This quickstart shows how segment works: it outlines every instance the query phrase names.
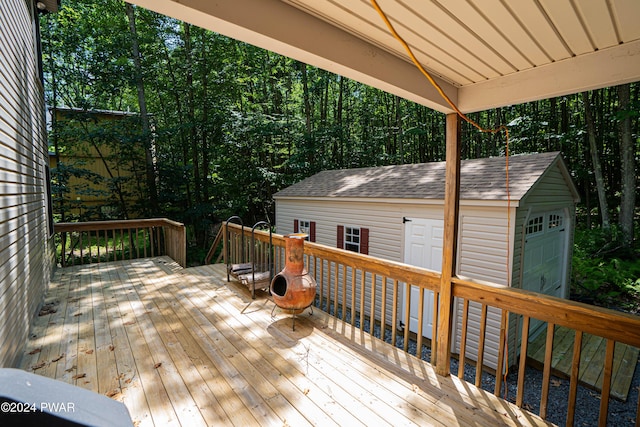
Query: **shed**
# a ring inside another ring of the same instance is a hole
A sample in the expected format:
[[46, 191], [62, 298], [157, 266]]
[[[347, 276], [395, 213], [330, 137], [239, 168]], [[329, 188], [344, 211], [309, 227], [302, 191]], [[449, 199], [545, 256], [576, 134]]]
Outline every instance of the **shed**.
[[[521, 288], [564, 298], [568, 297], [576, 203], [580, 198], [560, 153], [550, 152], [509, 157], [509, 197], [506, 190], [506, 157], [497, 157], [462, 161], [461, 168], [460, 208], [456, 263], [457, 276]], [[445, 162], [429, 163], [323, 171], [276, 193], [276, 226], [279, 233], [308, 232], [312, 241], [368, 254], [372, 256], [441, 271], [444, 204]], [[501, 313], [490, 310], [487, 325], [488, 334], [484, 359], [487, 366], [496, 368]], [[472, 360], [476, 358], [479, 328], [469, 324], [466, 353]], [[522, 320], [512, 317], [509, 325], [510, 349], [519, 348], [517, 331]], [[459, 353], [460, 315], [456, 314], [456, 336], [452, 343], [452, 352]], [[427, 339], [432, 337], [431, 312], [426, 312], [423, 330]], [[472, 322], [479, 323], [480, 306], [471, 306], [469, 315]], [[433, 310], [433, 293], [425, 296], [425, 310]], [[417, 317], [412, 308], [410, 330], [417, 331]], [[405, 294], [398, 308], [404, 319]], [[534, 337], [541, 324], [532, 324], [530, 333]], [[417, 309], [417, 288], [411, 304]], [[389, 320], [393, 301], [387, 302]]]

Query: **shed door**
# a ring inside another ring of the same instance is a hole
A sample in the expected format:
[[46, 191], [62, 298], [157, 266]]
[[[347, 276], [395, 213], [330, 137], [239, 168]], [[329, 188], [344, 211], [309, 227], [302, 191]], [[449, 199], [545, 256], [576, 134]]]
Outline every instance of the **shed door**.
[[[442, 264], [443, 246], [443, 232], [444, 224], [443, 220], [412, 218], [405, 221], [405, 234], [404, 263], [440, 272]], [[434, 295], [432, 291], [425, 291], [424, 296], [423, 335], [428, 338], [432, 338], [433, 326], [433, 313]], [[411, 291], [409, 325], [410, 331], [417, 333], [418, 327], [419, 287], [411, 286]], [[403, 291], [401, 312], [403, 320], [405, 317], [406, 295]]]
[[[526, 235], [525, 239], [523, 273], [523, 288], [528, 290], [558, 297], [564, 297], [566, 288], [565, 277], [565, 269], [567, 252], [566, 237], [566, 219], [563, 211], [553, 211], [545, 213], [535, 214], [528, 221], [525, 231]], [[534, 335], [542, 324], [542, 322], [532, 320], [532, 329], [530, 333]]]

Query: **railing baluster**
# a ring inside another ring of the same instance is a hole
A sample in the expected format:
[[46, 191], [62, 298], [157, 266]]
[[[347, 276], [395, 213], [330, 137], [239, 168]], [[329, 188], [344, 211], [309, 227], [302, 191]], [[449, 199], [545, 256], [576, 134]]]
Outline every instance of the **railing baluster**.
[[84, 263], [83, 252], [83, 240], [82, 235], [83, 237], [83, 233], [81, 230], [79, 233], [79, 241], [80, 259], [80, 263], [81, 265]]
[[347, 288], [346, 284], [347, 276], [346, 271], [347, 273], [346, 265], [342, 263], [342, 283], [341, 281], [342, 289], [342, 320], [345, 321], [346, 317], [346, 311], [347, 303], [346, 299], [347, 293]]
[[[418, 309], [418, 315], [417, 334], [416, 353], [416, 357], [421, 358], [422, 350], [423, 335], [424, 309], [424, 289], [421, 285], [419, 288]], [[433, 334], [431, 338], [434, 338]]]
[[523, 316], [522, 330], [521, 337], [521, 344], [519, 365], [517, 385], [516, 405], [521, 408], [523, 404], [524, 387], [525, 383], [526, 363], [528, 347], [528, 342], [530, 318], [527, 316]]
[[340, 269], [337, 262], [334, 262], [335, 267], [333, 277], [333, 315], [338, 318], [338, 304], [340, 300], [338, 296], [338, 287], [340, 280]]
[[572, 360], [569, 395], [568, 398], [568, 406], [566, 422], [567, 427], [571, 427], [574, 425], [575, 409], [576, 405], [577, 389], [579, 377], [580, 361], [581, 357], [583, 332], [576, 329], [575, 333]]
[[60, 237], [61, 239], [61, 263], [62, 267], [65, 267], [66, 265], [66, 232], [62, 232]]
[[549, 391], [553, 344], [554, 339], [555, 325], [552, 323], [548, 323], [547, 328], [547, 333], [545, 347], [545, 357], [543, 371], [542, 389], [540, 405], [540, 416], [542, 419], [546, 419], [547, 413], [548, 397]]
[[438, 317], [439, 309], [439, 293], [436, 291], [434, 291], [434, 298], [433, 309], [432, 316], [433, 314], [432, 323], [432, 329], [431, 352], [431, 358], [430, 363], [435, 366], [437, 362], [437, 348], [439, 344], [437, 338]]
[[360, 321], [359, 325], [360, 330], [364, 330], [364, 324], [365, 302], [365, 296], [366, 276], [366, 272], [363, 268], [362, 273], [360, 291]]
[[155, 257], [155, 241], [156, 243], [155, 235], [156, 231], [157, 231], [155, 227], [151, 227], [153, 228], [150, 228], [150, 247], [151, 257]]
[[398, 295], [399, 283], [397, 279], [393, 279], [393, 301], [392, 322], [392, 326], [391, 341], [393, 346], [396, 347], [397, 330], [397, 326], [398, 318], [397, 320]]
[[[496, 375], [495, 384], [494, 395], [498, 397], [500, 396], [500, 390], [502, 386], [502, 382], [503, 372], [505, 353], [506, 331], [508, 323], [509, 314], [506, 310], [502, 310], [500, 329], [499, 347], [498, 354], [498, 361], [496, 369]], [[507, 357], [508, 360], [508, 354]]]
[[615, 341], [607, 338], [606, 343], [605, 359], [603, 369], [603, 376], [601, 397], [600, 402], [599, 425], [603, 427], [607, 425], [608, 408], [610, 395], [611, 385], [612, 370], [615, 346]]
[[370, 319], [369, 324], [370, 322], [369, 331], [370, 335], [374, 336], [375, 328], [375, 319], [376, 297], [377, 280], [377, 276], [374, 272], [372, 275], [371, 287], [370, 308]]
[[469, 300], [465, 298], [463, 302], [462, 323], [461, 327], [460, 348], [458, 368], [458, 376], [460, 379], [464, 379], [465, 364], [466, 350], [467, 330], [468, 324]]
[[135, 231], [135, 240], [136, 254], [136, 258], [140, 258], [140, 254], [139, 235], [139, 228], [136, 228]]
[[[320, 295], [319, 303], [319, 307], [322, 311], [323, 309], [324, 287], [324, 259], [320, 259], [320, 267], [319, 272], [320, 272], [319, 291], [319, 297]], [[329, 311], [328, 301], [327, 303], [327, 307], [326, 312], [330, 312]]]
[[408, 351], [408, 347], [410, 324], [410, 311], [411, 289], [411, 284], [408, 282], [406, 282], [405, 287], [405, 305], [404, 314], [405, 312], [404, 321], [404, 338], [403, 349], [406, 353]]
[[487, 304], [482, 304], [481, 312], [480, 329], [478, 348], [477, 360], [476, 367], [476, 374], [475, 383], [476, 387], [481, 387], [481, 382], [483, 367], [484, 350], [485, 342], [486, 329], [487, 311]]
[[108, 230], [104, 230], [105, 240], [105, 246], [106, 262], [110, 261], [109, 260], [109, 243]]
[[147, 258], [147, 243], [149, 239], [150, 241], [150, 237], [147, 237], [151, 234], [149, 228], [146, 227], [142, 229], [143, 233], [144, 254], [144, 258]]
[[74, 246], [73, 241], [73, 233], [70, 233], [70, 256], [72, 264], [72, 266], [75, 266]]
[[350, 323], [352, 326], [355, 325], [356, 309], [356, 278], [358, 270], [352, 266], [351, 269], [352, 273], [351, 286], [351, 316]]
[[382, 279], [381, 306], [380, 335], [380, 339], [385, 340], [386, 320], [386, 311], [387, 289], [387, 277], [383, 275]]

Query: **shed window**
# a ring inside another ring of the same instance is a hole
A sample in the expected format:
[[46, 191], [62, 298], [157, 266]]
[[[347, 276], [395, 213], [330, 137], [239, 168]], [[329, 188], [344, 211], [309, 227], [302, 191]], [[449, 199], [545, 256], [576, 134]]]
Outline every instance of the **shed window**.
[[364, 254], [368, 254], [369, 246], [369, 229], [360, 227], [356, 227], [339, 225], [337, 229], [337, 244], [338, 248], [344, 249]]
[[549, 216], [548, 225], [548, 229], [553, 229], [559, 227], [561, 227], [563, 223], [563, 217], [562, 215], [554, 214], [550, 214]]
[[528, 224], [527, 222], [526, 234], [529, 235], [537, 234], [542, 232], [544, 227], [544, 216], [540, 215], [529, 220]]
[[304, 233], [308, 235], [305, 240], [313, 242], [317, 241], [316, 240], [316, 225], [315, 221], [311, 221], [303, 219], [294, 219], [294, 233]]
[[345, 227], [345, 239], [344, 237], [345, 244], [345, 249], [356, 252], [360, 253], [360, 228], [350, 227]]

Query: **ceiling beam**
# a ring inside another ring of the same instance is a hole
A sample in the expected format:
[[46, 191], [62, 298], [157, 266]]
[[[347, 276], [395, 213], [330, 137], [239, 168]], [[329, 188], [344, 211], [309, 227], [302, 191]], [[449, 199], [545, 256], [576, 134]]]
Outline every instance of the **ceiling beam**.
[[559, 61], [546, 65], [460, 88], [458, 96], [458, 106], [464, 113], [487, 110], [498, 107], [549, 98], [632, 82], [640, 81], [640, 39], [624, 44]]
[[[222, 1], [198, 0], [130, 0], [130, 2], [157, 12], [216, 32], [361, 82], [445, 113], [451, 113], [451, 108], [412, 64], [354, 35], [279, 0], [244, 0]], [[441, 79], [435, 79], [453, 103], [457, 102], [457, 87]]]

